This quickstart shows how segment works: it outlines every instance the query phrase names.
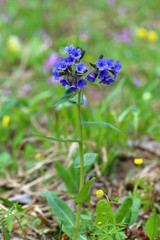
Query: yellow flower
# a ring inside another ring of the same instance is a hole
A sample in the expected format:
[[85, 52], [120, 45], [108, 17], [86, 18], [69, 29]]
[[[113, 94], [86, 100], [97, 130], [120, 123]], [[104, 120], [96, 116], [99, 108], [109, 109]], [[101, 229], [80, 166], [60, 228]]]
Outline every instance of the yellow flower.
[[35, 155], [35, 159], [39, 159], [41, 157], [41, 153], [36, 153]]
[[5, 115], [2, 120], [2, 124], [3, 128], [7, 128], [9, 124], [10, 120], [10, 117], [7, 115]]
[[102, 226], [102, 222], [98, 222], [99, 227], [101, 224]]
[[138, 38], [143, 39], [145, 39], [147, 36], [147, 30], [144, 28], [139, 28], [137, 32], [137, 34]]
[[137, 159], [136, 157], [134, 160], [134, 164], [139, 165], [143, 164], [143, 159], [141, 158]]
[[102, 198], [104, 194], [103, 190], [99, 189], [101, 190], [97, 190], [96, 192], [96, 196], [99, 198]]
[[11, 35], [8, 39], [7, 43], [7, 47], [10, 52], [17, 53], [19, 52], [21, 48], [21, 44], [19, 38], [17, 36], [13, 35]]
[[153, 31], [149, 31], [147, 37], [148, 37], [148, 41], [151, 42], [157, 42], [158, 40], [158, 36], [157, 32]]

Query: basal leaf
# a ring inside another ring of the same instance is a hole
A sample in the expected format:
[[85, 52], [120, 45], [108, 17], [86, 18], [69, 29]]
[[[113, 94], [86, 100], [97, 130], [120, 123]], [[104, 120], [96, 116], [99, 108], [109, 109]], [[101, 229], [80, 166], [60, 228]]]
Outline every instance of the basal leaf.
[[108, 127], [113, 129], [123, 134], [121, 131], [112, 125], [106, 122], [92, 122], [82, 121], [82, 125], [85, 127], [91, 125], [100, 125]]
[[57, 103], [52, 106], [53, 107], [57, 106], [57, 105], [69, 100], [74, 97], [77, 93], [77, 92], [70, 91], [67, 89], [66, 89], [63, 96]]
[[96, 223], [97, 225], [99, 221], [100, 222], [103, 224], [112, 223], [110, 224], [115, 224], [115, 220], [114, 213], [111, 206], [108, 202], [104, 200], [100, 200], [97, 205], [96, 210]]
[[117, 223], [121, 223], [126, 216], [129, 212], [131, 208], [133, 200], [132, 197], [126, 197], [119, 208], [118, 209], [115, 213], [116, 224]]
[[[87, 166], [92, 165], [95, 161], [98, 154], [94, 153], [88, 153], [84, 154], [84, 167]], [[74, 163], [74, 167], [76, 168], [80, 168], [80, 157], [78, 156], [75, 161]]]
[[90, 180], [85, 182], [85, 183], [83, 187], [79, 193], [78, 194], [75, 200], [75, 203], [89, 203], [90, 201], [90, 191], [93, 184], [95, 180], [95, 178], [93, 178]]
[[[73, 235], [74, 227], [76, 218], [74, 213], [73, 212], [66, 203], [52, 193], [48, 191], [43, 194], [44, 195], [45, 195], [48, 202], [51, 208], [57, 216], [58, 218], [62, 223], [63, 224], [65, 229], [65, 233], [70, 237], [74, 236]], [[63, 230], [63, 225], [62, 228]]]
[[78, 138], [71, 139], [63, 138], [58, 138], [46, 136], [42, 134], [36, 133], [34, 131], [33, 135], [34, 134], [44, 139], [49, 140], [61, 142], [79, 142]]
[[153, 239], [158, 238], [158, 231], [159, 233], [158, 229], [160, 225], [160, 217], [156, 214], [154, 214], [154, 215], [150, 217], [147, 221], [145, 225], [145, 231], [150, 240], [155, 240]]

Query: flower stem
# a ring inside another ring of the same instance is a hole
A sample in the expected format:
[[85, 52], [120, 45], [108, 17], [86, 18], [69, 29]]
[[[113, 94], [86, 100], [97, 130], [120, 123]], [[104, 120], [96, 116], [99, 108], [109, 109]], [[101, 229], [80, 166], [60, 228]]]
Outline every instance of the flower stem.
[[[78, 93], [78, 106], [77, 104], [78, 110], [78, 127], [79, 143], [79, 147], [80, 163], [80, 182], [79, 191], [81, 190], [84, 184], [84, 167], [83, 150], [83, 139], [82, 130], [81, 113], [81, 107], [80, 103], [81, 93], [81, 89]], [[81, 211], [82, 204], [80, 203], [78, 203], [77, 214], [76, 218], [76, 222], [74, 231], [73, 240], [76, 240], [77, 238], [77, 236], [79, 228], [80, 215]]]

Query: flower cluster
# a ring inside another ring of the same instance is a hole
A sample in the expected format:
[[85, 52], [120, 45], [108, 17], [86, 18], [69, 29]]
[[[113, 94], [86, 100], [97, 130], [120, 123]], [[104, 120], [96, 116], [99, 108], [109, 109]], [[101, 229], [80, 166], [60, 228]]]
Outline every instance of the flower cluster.
[[60, 78], [60, 83], [64, 86], [68, 86], [68, 90], [76, 92], [79, 88], [82, 89], [86, 84], [87, 86], [87, 81], [94, 82], [96, 81], [96, 77], [100, 79], [99, 83], [108, 84], [114, 82], [117, 75], [121, 70], [122, 67], [118, 60], [115, 64], [113, 59], [103, 59], [103, 58], [102, 54], [98, 59], [97, 64], [94, 64], [90, 63], [90, 64], [94, 69], [85, 77], [82, 76], [88, 71], [85, 65], [81, 60], [84, 56], [85, 52], [82, 48], [78, 47], [74, 48], [74, 47], [75, 46], [71, 45], [69, 47], [65, 47], [64, 52], [69, 54], [65, 58], [61, 57], [60, 56], [59, 61], [58, 61], [53, 64], [54, 68], [52, 74], [54, 76], [54, 80], [59, 80]]

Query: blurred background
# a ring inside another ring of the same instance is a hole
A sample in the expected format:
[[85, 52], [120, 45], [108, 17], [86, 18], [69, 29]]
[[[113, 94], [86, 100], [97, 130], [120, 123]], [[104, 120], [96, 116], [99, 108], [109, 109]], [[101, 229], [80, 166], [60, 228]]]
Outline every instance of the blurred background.
[[[68, 147], [71, 152], [67, 159], [75, 159], [78, 153], [77, 147], [54, 143], [41, 140], [35, 137], [33, 133], [36, 129], [45, 134], [56, 137], [65, 136], [73, 137], [77, 136], [77, 117], [76, 106], [66, 103], [54, 108], [50, 108], [64, 94], [64, 88], [53, 79], [52, 74], [53, 64], [63, 52], [65, 46], [72, 44], [80, 46], [87, 51], [84, 60], [86, 64], [90, 62], [95, 63], [100, 54], [104, 54], [105, 58], [112, 58], [120, 61], [123, 67], [121, 72], [115, 82], [102, 91], [89, 86], [85, 88], [86, 103], [82, 110], [82, 116], [84, 121], [105, 121], [112, 124], [124, 132], [124, 136], [111, 129], [100, 127], [95, 128], [89, 127], [83, 131], [86, 145], [85, 151], [91, 151], [100, 153], [96, 164], [101, 175], [114, 175], [118, 160], [124, 162], [135, 157], [144, 158], [150, 162], [159, 154], [160, 128], [159, 122], [160, 118], [160, 82], [160, 19], [159, 15], [160, 7], [160, 0], [137, 0], [133, 1], [117, 0], [80, 0], [76, 1], [68, 0], [27, 0], [0, 0], [0, 123], [0, 173], [3, 178], [13, 176], [16, 172], [21, 173], [35, 166], [39, 161], [43, 161], [50, 153], [49, 149], [55, 146], [60, 149], [67, 152]], [[146, 155], [145, 148], [157, 153], [152, 157]], [[41, 169], [42, 176], [48, 169], [48, 165]], [[65, 160], [64, 155], [61, 161]], [[128, 168], [127, 163], [124, 167]]]

